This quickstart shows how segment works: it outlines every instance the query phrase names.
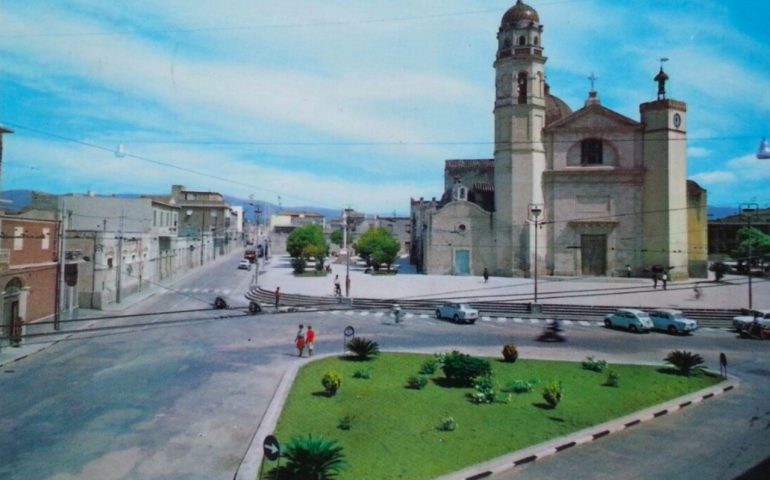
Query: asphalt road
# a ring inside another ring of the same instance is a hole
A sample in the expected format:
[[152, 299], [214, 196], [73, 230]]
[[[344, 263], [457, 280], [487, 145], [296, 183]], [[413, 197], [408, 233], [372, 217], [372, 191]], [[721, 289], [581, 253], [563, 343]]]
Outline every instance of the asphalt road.
[[[376, 339], [384, 349], [436, 352], [454, 349], [497, 356], [503, 343], [516, 342], [522, 356], [581, 360], [590, 354], [615, 362], [659, 362], [673, 348], [686, 348], [702, 354], [714, 369], [720, 352], [727, 353], [731, 371], [743, 380], [740, 389], [699, 406], [565, 452], [520, 469], [515, 478], [677, 478], [702, 480], [732, 478], [770, 454], [770, 372], [768, 343], [740, 340], [725, 331], [699, 332], [691, 338], [658, 334], [635, 335], [594, 326], [569, 325], [567, 344], [543, 344], [533, 341], [543, 325], [480, 321], [475, 325], [457, 325], [425, 316], [407, 316], [405, 323], [397, 326], [386, 316], [373, 312], [301, 313], [242, 316], [240, 311], [209, 311], [97, 321], [98, 325], [134, 324], [125, 330], [82, 332], [10, 366], [0, 372], [0, 479], [154, 479], [232, 479], [286, 366], [307, 360], [297, 358], [291, 344], [298, 323], [312, 324], [318, 332], [317, 353], [341, 352], [344, 327], [353, 325], [359, 334]], [[229, 257], [185, 278], [171, 291], [153, 296], [132, 308], [129, 314], [204, 308], [219, 293], [237, 299], [248, 287], [252, 273], [236, 270], [237, 256]]]

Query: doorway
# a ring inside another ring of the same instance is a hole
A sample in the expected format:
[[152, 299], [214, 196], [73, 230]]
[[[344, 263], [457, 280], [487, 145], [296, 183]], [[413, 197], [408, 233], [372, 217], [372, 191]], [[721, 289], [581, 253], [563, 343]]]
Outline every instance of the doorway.
[[581, 235], [581, 253], [582, 275], [593, 276], [605, 276], [607, 269], [607, 239], [606, 235]]
[[454, 267], [455, 271], [453, 272], [457, 275], [470, 275], [470, 250], [455, 250]]

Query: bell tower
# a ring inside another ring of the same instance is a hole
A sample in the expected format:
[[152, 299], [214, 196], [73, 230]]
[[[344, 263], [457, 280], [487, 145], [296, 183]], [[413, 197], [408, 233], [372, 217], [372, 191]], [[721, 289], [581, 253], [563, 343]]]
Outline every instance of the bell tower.
[[535, 242], [535, 235], [542, 235], [538, 240], [546, 240], [542, 231], [536, 231], [533, 224], [528, 222], [531, 204], [543, 206], [542, 176], [545, 168], [545, 151], [542, 139], [542, 131], [545, 125], [546, 109], [545, 65], [547, 58], [543, 55], [542, 30], [537, 11], [520, 0], [504, 14], [497, 36], [498, 48], [494, 65], [496, 75], [494, 172], [495, 194], [495, 238], [497, 253], [497, 274], [505, 276], [532, 276], [531, 265], [545, 262], [534, 262], [534, 244], [539, 243], [541, 252], [545, 252], [545, 241]]

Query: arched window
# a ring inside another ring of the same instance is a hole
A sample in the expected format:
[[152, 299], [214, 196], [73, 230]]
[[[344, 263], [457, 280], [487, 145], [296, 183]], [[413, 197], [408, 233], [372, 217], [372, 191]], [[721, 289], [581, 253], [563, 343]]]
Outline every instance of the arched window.
[[525, 72], [520, 72], [517, 77], [518, 104], [527, 104], [527, 90], [528, 74]]
[[539, 45], [539, 40], [538, 36], [535, 36], [533, 42], [535, 46]]
[[526, 39], [523, 35], [519, 37], [518, 43], [521, 47], [522, 46], [526, 45]]
[[603, 152], [602, 141], [599, 139], [586, 139], [581, 142], [581, 165], [603, 165]]

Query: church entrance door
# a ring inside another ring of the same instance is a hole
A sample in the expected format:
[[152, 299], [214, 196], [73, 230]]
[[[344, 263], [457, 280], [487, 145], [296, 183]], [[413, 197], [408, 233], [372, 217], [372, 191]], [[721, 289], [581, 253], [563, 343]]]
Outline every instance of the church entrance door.
[[454, 254], [455, 256], [454, 260], [455, 274], [458, 275], [470, 275], [470, 254], [469, 250], [455, 250]]
[[582, 274], [593, 276], [602, 276], [606, 275], [607, 265], [607, 240], [606, 235], [581, 235], [581, 252]]

